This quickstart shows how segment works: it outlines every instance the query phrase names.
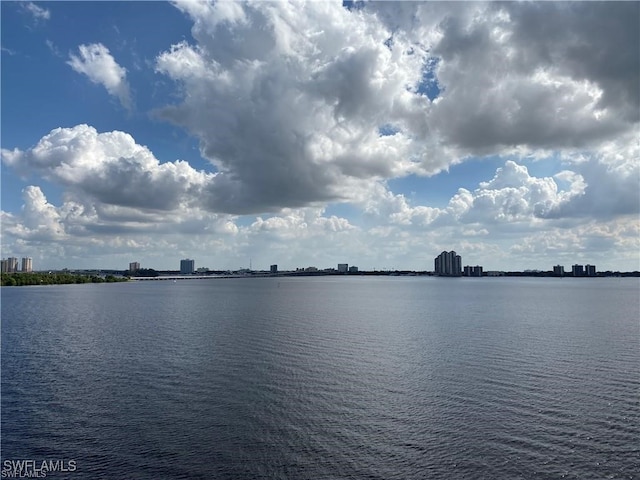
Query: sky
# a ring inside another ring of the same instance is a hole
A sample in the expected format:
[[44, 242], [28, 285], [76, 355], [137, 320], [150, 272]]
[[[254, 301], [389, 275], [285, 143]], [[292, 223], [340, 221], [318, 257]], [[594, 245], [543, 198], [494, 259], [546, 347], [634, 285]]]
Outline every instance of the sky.
[[367, 270], [431, 270], [440, 251], [456, 250], [465, 265], [482, 265], [487, 270], [550, 270], [554, 265], [595, 264], [599, 270], [640, 271], [640, 2], [631, 2], [233, 2], [2, 2], [1, 7], [1, 256], [32, 257], [34, 269], [83, 268], [125, 269], [136, 260], [144, 268], [177, 270], [183, 257], [209, 269], [269, 268], [334, 267], [343, 262]]

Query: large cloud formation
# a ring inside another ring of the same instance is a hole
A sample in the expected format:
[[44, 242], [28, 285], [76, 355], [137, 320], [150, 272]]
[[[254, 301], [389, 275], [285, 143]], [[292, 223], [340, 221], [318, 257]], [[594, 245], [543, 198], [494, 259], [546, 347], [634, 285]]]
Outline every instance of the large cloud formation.
[[388, 33], [378, 25], [329, 3], [311, 2], [302, 8], [290, 3], [212, 4], [186, 2], [177, 4], [194, 22], [192, 33], [198, 44], [192, 46], [183, 41], [157, 57], [157, 71], [170, 77], [183, 87], [184, 102], [158, 110], [158, 115], [183, 127], [200, 139], [202, 154], [213, 162], [221, 173], [210, 193], [209, 202], [218, 209], [243, 213], [263, 211], [349, 197], [354, 186], [363, 180], [393, 176], [408, 169], [411, 144], [403, 133], [381, 137], [379, 127], [402, 119], [402, 111], [415, 108], [412, 104], [428, 105], [428, 99], [417, 96], [406, 88], [420, 77], [421, 58], [390, 50], [384, 43]]
[[[183, 102], [160, 109], [156, 114], [188, 130], [200, 140], [202, 152], [222, 172], [209, 194], [209, 202], [218, 210], [248, 213], [348, 197], [363, 180], [399, 177], [410, 173], [433, 174], [467, 157], [539, 150], [586, 148], [628, 131], [638, 122], [639, 47], [637, 3], [617, 4], [468, 4], [463, 6], [422, 3], [399, 6], [374, 2], [352, 12], [328, 2], [310, 2], [302, 6], [285, 2], [219, 3], [179, 2], [175, 5], [192, 19], [195, 45], [183, 42], [157, 56], [156, 69], [182, 86]], [[434, 101], [426, 91], [428, 79], [441, 89]]]
[[[632, 238], [638, 227], [640, 162], [637, 136], [640, 111], [640, 34], [636, 24], [640, 9], [638, 2], [484, 3], [442, 2], [368, 2], [349, 9], [336, 2], [178, 2], [174, 5], [193, 22], [191, 42], [182, 41], [157, 54], [152, 68], [177, 88], [177, 102], [155, 108], [152, 115], [184, 129], [199, 140], [201, 155], [214, 165], [214, 174], [197, 170], [184, 161], [162, 162], [124, 131], [99, 132], [87, 125], [54, 129], [29, 150], [2, 150], [3, 162], [26, 176], [35, 174], [66, 189], [62, 206], [51, 206], [38, 186], [25, 189], [23, 216], [5, 214], [6, 231], [23, 240], [48, 238], [89, 239], [95, 232], [111, 233], [122, 250], [148, 247], [154, 234], [163, 233], [164, 248], [177, 249], [170, 232], [188, 232], [191, 249], [209, 245], [223, 253], [245, 251], [260, 238], [265, 251], [287, 243], [285, 255], [300, 249], [322, 252], [337, 248], [354, 255], [409, 259], [427, 241], [440, 250], [462, 241], [466, 250], [498, 255], [508, 251], [524, 256], [564, 249], [611, 248], [634, 250]], [[464, 161], [480, 161], [486, 156], [503, 158], [503, 166], [473, 188], [461, 189], [439, 207], [415, 204], [389, 188], [387, 181], [413, 175], [432, 176]], [[132, 109], [133, 103], [125, 71], [102, 44], [80, 45], [80, 56], [72, 55], [69, 64]], [[349, 204], [358, 211], [349, 220], [324, 212], [330, 202]], [[534, 176], [526, 166], [536, 161], [554, 163], [555, 171], [545, 177]], [[249, 223], [237, 220], [243, 214], [262, 215]], [[544, 237], [546, 247], [533, 248]], [[234, 238], [232, 246], [219, 238]]]

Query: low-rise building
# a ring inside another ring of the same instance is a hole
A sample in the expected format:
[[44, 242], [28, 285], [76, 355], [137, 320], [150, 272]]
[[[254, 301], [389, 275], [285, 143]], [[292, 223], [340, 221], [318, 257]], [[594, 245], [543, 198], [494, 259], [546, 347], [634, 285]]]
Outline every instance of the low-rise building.
[[483, 275], [483, 267], [478, 265], [474, 266], [468, 266], [468, 265], [464, 267], [464, 276], [471, 277], [482, 277]]
[[488, 271], [487, 270], [486, 275], [490, 277], [494, 277], [505, 276], [505, 272], [503, 271]]

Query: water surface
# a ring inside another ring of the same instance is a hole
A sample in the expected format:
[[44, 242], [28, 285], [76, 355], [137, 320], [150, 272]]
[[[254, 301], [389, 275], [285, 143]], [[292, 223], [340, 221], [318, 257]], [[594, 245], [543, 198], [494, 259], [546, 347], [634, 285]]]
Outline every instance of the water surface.
[[217, 478], [224, 479], [283, 478], [307, 479], [518, 478], [636, 479], [640, 470], [639, 279], [615, 279], [372, 277], [287, 277], [143, 282], [36, 287], [2, 288], [2, 459], [75, 459], [78, 469], [67, 478]]

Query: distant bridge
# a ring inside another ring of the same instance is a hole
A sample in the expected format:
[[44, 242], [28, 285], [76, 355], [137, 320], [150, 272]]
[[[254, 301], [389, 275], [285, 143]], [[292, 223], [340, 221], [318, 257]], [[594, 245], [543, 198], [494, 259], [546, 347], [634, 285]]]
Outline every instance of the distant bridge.
[[209, 279], [232, 278], [242, 278], [251, 276], [255, 275], [230, 274], [228, 275], [173, 275], [167, 276], [163, 275], [154, 277], [138, 276], [139, 277], [134, 276], [130, 277], [131, 280], [138, 281], [149, 281], [168, 280], [172, 280], [176, 281], [178, 280]]

